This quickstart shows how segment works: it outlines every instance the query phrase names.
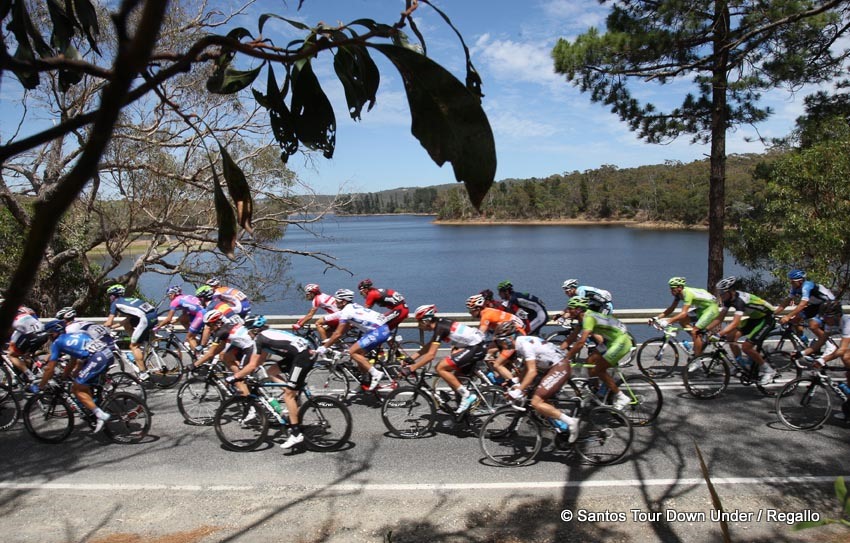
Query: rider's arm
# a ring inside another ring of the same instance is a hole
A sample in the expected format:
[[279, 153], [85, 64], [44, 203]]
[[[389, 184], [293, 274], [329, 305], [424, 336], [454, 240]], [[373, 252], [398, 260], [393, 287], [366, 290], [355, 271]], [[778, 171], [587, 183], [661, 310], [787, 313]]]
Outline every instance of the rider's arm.
[[672, 324], [676, 322], [682, 321], [683, 325], [688, 322], [690, 308], [690, 304], [685, 304], [680, 312], [672, 317], [668, 319], [668, 324]]
[[[329, 338], [323, 341], [320, 346], [324, 346], [327, 347], [332, 345], [344, 335], [350, 327], [350, 323], [340, 323]], [[323, 318], [319, 320], [322, 322]]]
[[725, 336], [731, 332], [736, 330], [742, 318], [742, 313], [736, 312], [733, 317], [732, 321], [726, 326], [718, 332], [718, 335]]
[[159, 329], [171, 323], [175, 314], [175, 310], [170, 310], [162, 322], [158, 323], [154, 328], [154, 330]]
[[670, 306], [664, 310], [661, 314], [656, 317], [658, 319], [664, 318], [665, 317], [673, 312], [677, 306], [679, 302], [678, 298], [674, 298], [674, 299]]
[[[790, 312], [781, 319], [781, 323], [786, 323], [795, 317], [805, 309], [808, 304], [808, 300], [801, 300]], [[777, 308], [777, 312], [779, 311]]]
[[419, 353], [419, 356], [415, 357], [411, 357], [411, 362], [408, 368], [411, 372], [415, 371], [432, 361], [435, 357], [440, 346], [440, 342], [432, 342], [428, 347], [424, 347]]
[[[309, 322], [315, 314], [317, 309], [316, 307], [311, 307], [311, 309], [300, 319], [296, 323], [297, 327], [300, 327]], [[318, 322], [322, 322], [321, 320]]]
[[225, 348], [226, 342], [224, 341], [215, 340], [210, 346], [196, 361], [191, 363], [196, 367], [198, 367], [211, 360]]
[[249, 362], [242, 368], [238, 371], [233, 374], [233, 379], [240, 379], [253, 373], [261, 364], [266, 357], [264, 352], [255, 352], [250, 358]]
[[[583, 329], [577, 339], [573, 341], [571, 346], [564, 357], [564, 360], [568, 365], [572, 360], [581, 350], [584, 346], [589, 336], [591, 335], [592, 331], [591, 329]], [[577, 330], [574, 334], [578, 334]]]
[[532, 359], [527, 359], [524, 364], [525, 370], [521, 381], [519, 386], [521, 390], [527, 389], [531, 384], [537, 375], [538, 374], [537, 367], [537, 361]]

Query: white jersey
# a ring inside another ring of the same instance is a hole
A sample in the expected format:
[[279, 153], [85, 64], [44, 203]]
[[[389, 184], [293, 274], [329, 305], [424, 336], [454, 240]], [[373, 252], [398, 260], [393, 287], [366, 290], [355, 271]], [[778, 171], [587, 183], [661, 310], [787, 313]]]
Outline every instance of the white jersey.
[[850, 338], [850, 315], [842, 315], [842, 317], [839, 326], [842, 339], [846, 338]]
[[343, 309], [336, 312], [325, 318], [326, 321], [338, 321], [342, 324], [347, 323], [352, 327], [362, 332], [367, 333], [381, 326], [385, 318], [381, 313], [364, 307], [356, 303], [348, 303]]
[[542, 370], [550, 368], [554, 364], [559, 363], [564, 359], [565, 352], [551, 343], [547, 342], [536, 336], [518, 336], [515, 340], [515, 344], [517, 356], [525, 361], [530, 360], [535, 360], [538, 370]]
[[42, 323], [30, 313], [18, 313], [13, 321], [12, 327], [14, 331], [20, 335], [31, 334], [42, 331], [44, 327]]
[[312, 303], [312, 307], [318, 309], [322, 309], [328, 313], [335, 313], [339, 311], [335, 298], [333, 296], [323, 293], [321, 293], [313, 297]]

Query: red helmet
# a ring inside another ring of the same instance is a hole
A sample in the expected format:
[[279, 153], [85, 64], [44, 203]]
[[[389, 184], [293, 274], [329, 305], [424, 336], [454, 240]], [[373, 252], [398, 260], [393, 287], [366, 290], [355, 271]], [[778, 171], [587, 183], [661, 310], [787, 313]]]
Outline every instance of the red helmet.
[[373, 283], [372, 280], [367, 278], [363, 280], [358, 283], [358, 290], [368, 289], [373, 287]]
[[436, 311], [437, 307], [433, 304], [429, 304], [425, 305], [422, 305], [416, 308], [414, 315], [415, 319], [419, 320], [428, 319], [434, 319], [436, 316]]

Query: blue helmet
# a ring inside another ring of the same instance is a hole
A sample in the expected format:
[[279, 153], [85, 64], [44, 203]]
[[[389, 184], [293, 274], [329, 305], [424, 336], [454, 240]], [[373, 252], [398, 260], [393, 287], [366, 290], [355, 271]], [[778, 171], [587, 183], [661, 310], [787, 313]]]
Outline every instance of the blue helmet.
[[793, 280], [798, 280], [805, 279], [806, 277], [806, 272], [802, 270], [798, 269], [793, 269], [795, 270], [791, 270], [788, 274], [788, 279]]
[[60, 319], [56, 319], [46, 322], [43, 329], [47, 332], [54, 333], [64, 333], [66, 324], [64, 320]]
[[262, 315], [257, 316], [252, 316], [247, 318], [244, 323], [247, 328], [251, 329], [255, 329], [265, 327], [267, 323], [266, 317]]

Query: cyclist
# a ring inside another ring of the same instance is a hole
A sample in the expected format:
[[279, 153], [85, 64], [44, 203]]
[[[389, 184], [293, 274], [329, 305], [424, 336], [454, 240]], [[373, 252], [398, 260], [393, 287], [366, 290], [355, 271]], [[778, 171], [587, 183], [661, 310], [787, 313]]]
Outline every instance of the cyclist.
[[402, 374], [407, 375], [426, 365], [434, 359], [442, 342], [451, 343], [451, 353], [437, 364], [436, 370], [438, 375], [453, 389], [460, 399], [456, 414], [460, 414], [470, 408], [478, 398], [461, 383], [456, 374], [469, 373], [477, 363], [485, 358], [487, 351], [484, 333], [477, 329], [447, 318], [438, 318], [436, 314], [437, 307], [431, 303], [417, 307], [414, 314], [420, 330], [434, 332], [431, 341], [409, 360], [409, 364], [402, 369]]
[[786, 324], [790, 322], [799, 322], [800, 318], [805, 319], [809, 329], [815, 336], [818, 348], [823, 345], [827, 337], [818, 314], [820, 305], [836, 299], [833, 293], [825, 286], [806, 279], [807, 275], [804, 270], [794, 269], [789, 272], [788, 276], [791, 286], [788, 297], [776, 309], [774, 314], [778, 315], [788, 306], [797, 302], [794, 308], [787, 315], [780, 317], [780, 324]]
[[251, 311], [251, 302], [247, 295], [241, 290], [231, 287], [222, 286], [218, 278], [213, 277], [206, 281], [205, 285], [210, 286], [214, 293], [214, 297], [224, 301], [233, 309], [232, 310], [244, 320]]
[[[193, 371], [210, 361], [217, 355], [231, 372], [236, 373], [255, 351], [255, 345], [254, 340], [249, 333], [247, 328], [240, 323], [230, 322], [219, 310], [210, 310], [204, 314], [204, 324], [211, 330], [211, 344], [203, 354], [189, 364], [189, 372]], [[244, 382], [239, 381], [234, 384], [242, 395], [248, 395], [249, 391]]]
[[13, 320], [12, 327], [12, 334], [10, 338], [7, 354], [12, 365], [27, 382], [32, 382], [36, 378], [31, 369], [22, 358], [27, 355], [33, 354], [46, 343], [49, 338], [44, 331], [44, 326], [28, 307], [20, 306]]
[[[509, 312], [493, 308], [485, 307], [485, 299], [480, 293], [469, 297], [465, 303], [472, 317], [479, 320], [479, 330], [484, 334], [494, 331], [497, 326], [503, 322], [510, 321], [514, 322], [518, 333], [522, 335], [526, 335], [525, 325], [519, 317]], [[505, 381], [510, 381], [513, 377], [511, 371], [505, 367], [507, 359], [503, 357], [497, 357], [493, 364], [494, 369]]]
[[126, 289], [122, 284], [114, 284], [108, 288], [106, 292], [109, 297], [111, 304], [108, 317], [103, 325], [108, 328], [114, 328], [114, 319], [120, 315], [126, 317], [122, 323], [125, 330], [130, 336], [130, 348], [140, 372], [138, 377], [142, 382], [150, 378], [146, 369], [140, 344], [148, 340], [151, 331], [157, 323], [157, 309], [149, 303], [134, 297], [125, 297]]
[[181, 286], [172, 286], [167, 289], [166, 295], [170, 300], [169, 311], [164, 320], [154, 327], [154, 331], [164, 327], [172, 322], [176, 312], [181, 311], [178, 321], [187, 330], [186, 339], [191, 349], [195, 350], [198, 346], [197, 334], [203, 330], [204, 326], [203, 318], [204, 316], [204, 305], [199, 298], [193, 295], [183, 294]]
[[84, 332], [93, 339], [101, 341], [107, 345], [114, 351], [118, 348], [111, 330], [103, 325], [94, 323], [89, 321], [76, 321], [76, 310], [69, 306], [61, 308], [56, 314], [54, 318], [63, 320], [65, 324], [65, 333], [71, 334], [80, 332]]
[[[846, 369], [845, 376], [846, 382], [838, 385], [844, 393], [850, 396], [850, 315], [844, 315], [839, 301], [834, 300], [820, 304], [820, 317], [824, 324], [828, 326], [838, 326], [841, 335], [841, 339], [837, 348], [831, 352], [825, 354], [815, 360], [814, 368], [819, 368], [825, 365], [831, 360], [840, 359]], [[839, 419], [846, 419], [843, 411], [839, 411], [832, 416]]]
[[[613, 407], [620, 410], [630, 403], [630, 398], [621, 391], [607, 371], [608, 367], [615, 367], [621, 359], [631, 351], [633, 343], [625, 325], [613, 317], [591, 310], [589, 301], [585, 298], [576, 296], [570, 299], [567, 306], [569, 318], [581, 321], [581, 328], [575, 330], [565, 342], [571, 345], [564, 358], [565, 363], [569, 363], [582, 349], [591, 335], [602, 337], [604, 348], [604, 355], [598, 347], [589, 351], [587, 362], [595, 366], [589, 370], [590, 377], [598, 377], [615, 395], [613, 403]], [[546, 390], [552, 390], [551, 382], [547, 384], [545, 377], [540, 386]], [[552, 394], [543, 396], [544, 400]]]
[[390, 338], [391, 332], [384, 315], [353, 302], [354, 294], [350, 289], [338, 289], [334, 295], [339, 311], [322, 318], [318, 321], [317, 325], [323, 325], [325, 321], [338, 321], [339, 324], [329, 338], [323, 341], [317, 351], [318, 355], [323, 355], [327, 347], [331, 346], [351, 328], [355, 328], [364, 335], [349, 348], [349, 354], [358, 366], [364, 378], [368, 375], [371, 380], [367, 390], [372, 391], [376, 389], [383, 374], [370, 364], [365, 354]]
[[[759, 385], [764, 386], [772, 382], [776, 374], [776, 370], [766, 362], [758, 351], [758, 347], [773, 328], [775, 324], [774, 314], [776, 309], [769, 303], [755, 295], [735, 289], [737, 281], [737, 277], [731, 276], [720, 280], [716, 285], [721, 302], [720, 313], [713, 323], [708, 326], [709, 329], [720, 326], [730, 309], [734, 310], [732, 321], [716, 333], [720, 336], [727, 338], [736, 357], [740, 357], [740, 349], [755, 363], [760, 367]], [[741, 342], [740, 347], [734, 342]]]
[[[611, 315], [613, 312], [612, 295], [609, 291], [595, 287], [587, 286], [580, 286], [577, 279], [567, 279], [561, 286], [568, 298], [577, 296], [587, 298], [590, 310], [606, 315]], [[568, 312], [568, 308], [566, 308], [556, 319], [565, 317]]]
[[247, 318], [245, 326], [254, 338], [255, 350], [246, 365], [225, 380], [230, 384], [249, 375], [264, 363], [270, 353], [281, 357], [277, 362], [278, 369], [287, 373], [289, 377], [285, 382], [284, 400], [288, 413], [290, 436], [280, 447], [284, 449], [289, 449], [302, 442], [304, 438], [299, 422], [297, 396], [304, 387], [307, 375], [313, 366], [313, 357], [306, 339], [287, 331], [270, 329], [266, 325], [266, 318], [261, 316]]
[[[208, 285], [202, 285], [196, 290], [195, 295], [201, 302], [204, 307], [205, 313], [214, 310], [219, 311], [226, 320], [227, 323], [243, 323], [241, 318], [228, 303], [215, 297], [215, 293], [212, 287]], [[204, 326], [200, 343], [202, 347], [206, 346], [210, 337], [210, 327]]]
[[492, 290], [488, 289], [483, 289], [479, 294], [483, 296], [485, 300], [484, 307], [488, 307], [503, 310], [505, 309], [505, 305], [501, 302], [494, 300], [494, 294]]
[[402, 321], [408, 317], [409, 310], [404, 297], [400, 292], [389, 289], [379, 289], [374, 287], [371, 279], [363, 279], [358, 285], [358, 289], [365, 300], [363, 306], [370, 310], [375, 304], [382, 307], [390, 310], [384, 314], [385, 322], [391, 330], [395, 330]]
[[[701, 355], [705, 346], [704, 334], [708, 327], [717, 317], [720, 311], [716, 297], [706, 290], [687, 286], [685, 277], [673, 277], [668, 280], [668, 285], [673, 298], [671, 305], [655, 318], [663, 328], [680, 321], [683, 327], [691, 321], [690, 313], [692, 309], [696, 314], [696, 318], [690, 330], [693, 341], [693, 356]], [[683, 305], [680, 312], [668, 319], [664, 319], [673, 312], [681, 300]]]
[[519, 315], [520, 310], [525, 313], [526, 328], [529, 335], [537, 335], [549, 319], [547, 311], [543, 303], [538, 297], [528, 293], [518, 292], [515, 291], [510, 281], [503, 281], [498, 284], [498, 293], [508, 311]]
[[39, 384], [30, 385], [30, 392], [36, 393], [47, 385], [53, 376], [56, 364], [63, 355], [71, 356], [71, 363], [65, 367], [64, 377], [68, 378], [73, 374], [72, 392], [86, 408], [93, 412], [97, 420], [94, 433], [99, 432], [111, 416], [96, 405], [92, 396], [91, 386], [98, 384], [101, 376], [113, 363], [113, 355], [111, 347], [100, 340], [96, 340], [84, 332], [66, 333], [64, 320], [56, 319], [45, 324], [45, 330], [53, 340], [50, 352], [50, 356]]
[[[305, 286], [304, 289], [306, 299], [312, 303], [311, 308], [306, 315], [293, 324], [293, 330], [298, 331], [301, 327], [312, 319], [318, 309], [322, 309], [329, 314], [336, 313], [339, 309], [333, 296], [322, 292], [319, 285], [310, 283]], [[327, 339], [327, 328], [317, 328], [317, 331], [322, 339]], [[334, 328], [337, 323], [333, 323]], [[331, 323], [325, 323], [330, 326]]]
[[499, 325], [495, 331], [496, 343], [505, 354], [521, 362], [521, 379], [513, 382], [508, 394], [517, 409], [524, 410], [523, 406], [526, 398], [525, 392], [532, 386], [536, 386], [541, 378], [550, 368], [564, 359], [565, 352], [552, 343], [548, 342], [537, 336], [517, 336], [515, 328], [512, 322], [506, 322]]

